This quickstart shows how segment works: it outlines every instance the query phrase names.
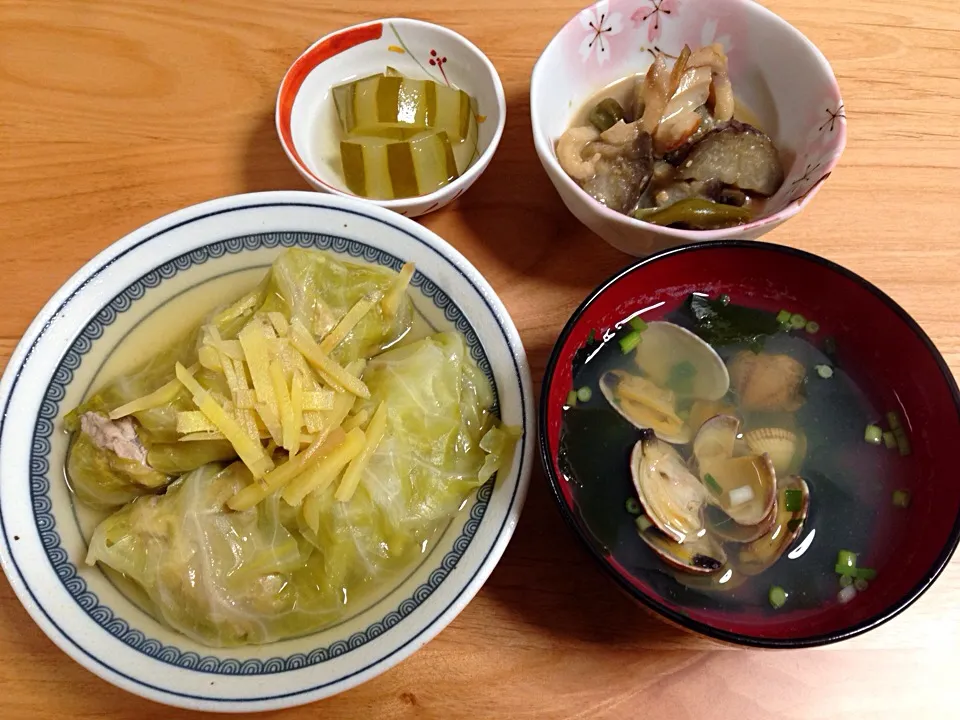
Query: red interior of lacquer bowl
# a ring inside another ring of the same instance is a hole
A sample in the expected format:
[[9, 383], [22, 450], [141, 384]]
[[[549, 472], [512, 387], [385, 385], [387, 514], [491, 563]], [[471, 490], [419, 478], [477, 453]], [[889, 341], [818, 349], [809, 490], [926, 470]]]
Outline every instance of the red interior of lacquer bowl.
[[[814, 645], [841, 639], [865, 630], [895, 615], [923, 592], [947, 563], [960, 537], [960, 485], [956, 478], [955, 452], [960, 443], [960, 394], [947, 366], [920, 327], [889, 298], [861, 278], [820, 258], [787, 248], [760, 243], [727, 242], [676, 249], [635, 264], [599, 288], [575, 314], [562, 333], [546, 373], [541, 403], [541, 448], [552, 486], [564, 515], [622, 587], [669, 618], [708, 635], [737, 642], [773, 646]], [[644, 577], [636, 577], [591, 543], [557, 459], [563, 408], [571, 383], [571, 361], [575, 351], [585, 343], [591, 330], [601, 331], [630, 314], [662, 301], [674, 306], [692, 291], [730, 294], [737, 302], [773, 310], [784, 307], [822, 321], [835, 339], [844, 368], [863, 368], [859, 380], [878, 407], [898, 408], [910, 427], [913, 452], [909, 459], [913, 501], [909, 509], [911, 529], [894, 548], [885, 548], [887, 571], [848, 605], [830, 604], [816, 610], [782, 610], [776, 614], [683, 608], [656, 592]]]

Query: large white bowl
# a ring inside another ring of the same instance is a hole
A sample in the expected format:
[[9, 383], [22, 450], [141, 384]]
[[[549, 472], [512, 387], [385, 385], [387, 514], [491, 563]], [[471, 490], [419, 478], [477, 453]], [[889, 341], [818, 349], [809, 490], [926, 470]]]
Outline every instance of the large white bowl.
[[[545, 49], [532, 71], [530, 101], [535, 148], [544, 168], [568, 209], [584, 224], [620, 251], [639, 256], [690, 242], [735, 238], [756, 239], [804, 209], [837, 164], [846, 143], [846, 122], [839, 87], [827, 59], [806, 37], [778, 16], [752, 0], [602, 0], [584, 9], [562, 27]], [[785, 180], [779, 191], [768, 201], [762, 217], [738, 227], [705, 231], [674, 229], [643, 222], [606, 208], [581, 189], [561, 168], [555, 154], [556, 142], [584, 103], [602, 88], [622, 78], [647, 70], [658, 50], [675, 57], [686, 43], [693, 48], [716, 42], [724, 46], [729, 62], [729, 71], [736, 95], [756, 115], [762, 128], [772, 137], [784, 160]]]
[[[17, 595], [35, 621], [57, 645], [85, 667], [119, 687], [163, 703], [197, 709], [224, 711], [264, 710], [299, 704], [341, 692], [387, 670], [435, 636], [464, 608], [490, 574], [514, 531], [527, 490], [534, 441], [530, 371], [518, 333], [494, 291], [470, 263], [432, 232], [392, 212], [352, 200], [303, 192], [274, 192], [229, 197], [187, 208], [152, 222], [110, 246], [73, 276], [42, 309], [14, 352], [0, 386], [0, 563]], [[163, 626], [132, 603], [98, 569], [85, 566], [84, 511], [72, 503], [63, 475], [68, 440], [61, 417], [122, 363], [139, 359], [113, 356], [113, 349], [127, 336], [141, 340], [143, 357], [169, 341], [169, 337], [146, 337], [139, 324], [146, 318], [175, 320], [179, 327], [198, 320], [226, 294], [254, 285], [279, 251], [294, 246], [322, 248], [351, 259], [399, 268], [404, 260], [417, 263], [411, 290], [416, 309], [438, 329], [457, 329], [465, 335], [472, 354], [495, 385], [501, 418], [524, 429], [512, 467], [478, 490], [416, 569], [386, 596], [331, 628], [305, 637], [262, 646], [213, 650]]]
[[329, 130], [338, 122], [331, 94], [333, 86], [383, 71], [388, 64], [410, 78], [429, 79], [464, 90], [476, 100], [478, 127], [477, 158], [458, 179], [427, 195], [389, 200], [364, 200], [412, 218], [441, 208], [461, 196], [484, 171], [495, 153], [505, 126], [506, 106], [502, 83], [494, 66], [479, 48], [461, 35], [440, 25], [407, 18], [386, 18], [343, 28], [321, 38], [301, 54], [285, 74], [278, 93], [276, 112], [276, 126], [281, 143], [288, 157], [304, 179], [319, 191], [353, 197], [342, 178], [338, 147], [334, 148], [334, 133], [325, 134], [318, 131], [318, 121]]

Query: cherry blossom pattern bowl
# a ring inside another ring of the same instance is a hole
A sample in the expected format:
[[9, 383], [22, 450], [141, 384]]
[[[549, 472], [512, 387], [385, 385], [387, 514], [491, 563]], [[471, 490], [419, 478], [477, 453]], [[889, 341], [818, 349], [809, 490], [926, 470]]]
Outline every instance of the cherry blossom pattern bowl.
[[[531, 118], [536, 150], [546, 172], [568, 209], [586, 226], [620, 251], [640, 256], [688, 242], [736, 238], [756, 239], [805, 209], [837, 163], [846, 143], [846, 121], [838, 83], [825, 57], [805, 36], [778, 16], [752, 0], [601, 0], [579, 12], [550, 41], [535, 66], [531, 78]], [[743, 226], [704, 231], [667, 228], [646, 223], [609, 209], [584, 192], [562, 169], [556, 157], [555, 144], [583, 103], [602, 88], [619, 79], [647, 70], [657, 51], [675, 57], [686, 44], [694, 48], [720, 42], [728, 55], [730, 76], [737, 98], [750, 109], [781, 151], [786, 178], [778, 192], [767, 201], [763, 215]]]
[[435, 24], [406, 18], [388, 18], [343, 28], [321, 38], [302, 53], [288, 70], [281, 83], [277, 99], [275, 121], [281, 144], [294, 167], [315, 190], [343, 196], [358, 197], [347, 189], [342, 177], [338, 144], [335, 129], [338, 122], [331, 92], [334, 86], [383, 71], [387, 65], [412, 78], [428, 79], [464, 90], [474, 98], [478, 129], [478, 137], [473, 162], [460, 177], [431, 193], [415, 197], [387, 200], [361, 199], [413, 218], [443, 207], [463, 194], [485, 170], [497, 148], [505, 125], [506, 105], [502, 83], [492, 63], [474, 44], [456, 32]]

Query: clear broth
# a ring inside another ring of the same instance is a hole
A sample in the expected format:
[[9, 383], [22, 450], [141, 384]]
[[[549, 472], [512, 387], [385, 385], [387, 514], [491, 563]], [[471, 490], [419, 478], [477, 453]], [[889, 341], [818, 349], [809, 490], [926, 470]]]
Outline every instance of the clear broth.
[[[884, 416], [884, 408], [875, 407], [865, 389], [849, 374], [837, 366], [831, 379], [821, 379], [813, 369], [818, 364], [834, 365], [822, 349], [822, 335], [781, 332], [767, 339], [762, 351], [791, 355], [807, 368], [806, 403], [789, 417], [783, 414], [738, 412], [743, 421], [742, 432], [761, 427], [784, 427], [805, 432], [809, 448], [799, 473], [810, 486], [810, 511], [798, 536], [774, 565], [754, 577], [733, 575], [727, 580], [731, 589], [718, 590], [715, 582], [704, 582], [704, 576], [677, 571], [666, 564], [641, 540], [624, 501], [636, 495], [629, 472], [629, 455], [641, 432], [614, 411], [597, 389], [600, 376], [612, 368], [638, 372], [632, 354], [622, 354], [613, 329], [604, 336], [602, 344], [574, 374], [574, 388], [589, 387], [594, 391], [589, 401], [564, 410], [559, 457], [584, 524], [602, 550], [611, 553], [630, 573], [650, 583], [658, 593], [680, 605], [705, 610], [780, 612], [770, 607], [768, 593], [777, 584], [789, 593], [789, 610], [815, 609], [836, 602], [840, 586], [834, 568], [840, 548], [860, 553], [859, 566], [876, 569], [882, 575], [888, 549], [895, 547], [904, 526], [892, 514], [900, 512], [891, 502], [892, 491], [903, 486], [905, 471], [897, 451], [864, 442], [864, 428]], [[676, 313], [646, 312], [645, 320], [672, 320], [684, 325]], [[746, 345], [714, 346], [725, 362]], [[689, 446], [677, 448], [687, 458]]]

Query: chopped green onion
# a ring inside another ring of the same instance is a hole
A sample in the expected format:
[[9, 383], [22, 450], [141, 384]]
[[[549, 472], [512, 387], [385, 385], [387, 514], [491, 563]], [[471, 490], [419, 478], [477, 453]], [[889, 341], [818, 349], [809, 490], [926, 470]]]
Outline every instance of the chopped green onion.
[[628, 354], [638, 346], [642, 339], [641, 332], [637, 330], [633, 330], [622, 337], [618, 341], [623, 354]]
[[815, 334], [819, 331], [820, 327], [818, 323], [811, 320], [806, 323], [805, 328], [806, 332], [810, 334]]
[[891, 430], [895, 431], [901, 428], [901, 425], [898, 413], [895, 411], [891, 411], [886, 414], [888, 424]]
[[850, 575], [841, 575], [839, 579], [839, 583], [842, 588], [850, 586], [854, 584], [854, 578]]
[[882, 440], [883, 432], [879, 426], [871, 424], [865, 428], [864, 438], [866, 442], [876, 445], [880, 444]]
[[814, 367], [816, 371], [820, 378], [829, 379], [833, 376], [834, 372], [832, 368], [828, 365], [824, 364], [819, 364]]
[[583, 386], [576, 391], [576, 395], [577, 399], [581, 402], [589, 402], [592, 396], [592, 389], [588, 386]]
[[892, 496], [893, 504], [898, 507], [903, 508], [908, 508], [910, 504], [911, 498], [909, 491], [905, 490], [896, 490]]
[[851, 551], [842, 549], [838, 551], [837, 562], [837, 566], [849, 569], [857, 567], [857, 554]]
[[791, 327], [798, 330], [803, 328], [806, 326], [807, 320], [800, 314], [796, 313], [791, 315], [789, 323]]
[[789, 324], [791, 319], [792, 313], [789, 311], [784, 309], [777, 312], [776, 319], [780, 324], [785, 325]]
[[648, 325], [640, 316], [634, 316], [629, 320], [629, 324], [633, 329], [637, 331], [642, 332], [647, 329]]
[[566, 405], [569, 407], [575, 407], [577, 402], [577, 394], [573, 389], [567, 394]]
[[876, 578], [877, 574], [876, 570], [868, 568], [856, 568], [852, 574], [857, 579], [868, 581]]
[[852, 576], [855, 572], [857, 568], [853, 568], [840, 564], [835, 565], [835, 570], [836, 574], [841, 575], [850, 575]]
[[801, 510], [803, 503], [803, 494], [801, 490], [792, 488], [784, 490], [785, 496], [785, 507], [788, 512], [796, 512]]
[[637, 528], [640, 533], [644, 532], [652, 527], [652, 523], [646, 515], [640, 515], [635, 518], [635, 523]]
[[883, 434], [883, 441], [887, 449], [893, 449], [897, 448], [897, 441], [894, 432], [890, 431], [884, 431]]
[[715, 495], [720, 496], [723, 492], [722, 488], [716, 480], [710, 473], [706, 473], [704, 477], [704, 481], [707, 486]]
[[771, 586], [768, 597], [771, 605], [774, 609], [780, 609], [785, 605], [788, 596], [785, 590], [779, 586]]
[[630, 496], [626, 501], [625, 505], [626, 511], [632, 515], [639, 515], [641, 512], [641, 508], [639, 503], [637, 499]]
[[907, 456], [911, 454], [911, 449], [909, 441], [905, 432], [902, 428], [898, 428], [894, 433], [900, 455], [903, 456]]
[[730, 304], [731, 298], [729, 294], [724, 293], [719, 296], [718, 299], [722, 305], [726, 306]]
[[594, 343], [596, 338], [596, 332], [594, 328], [591, 328], [589, 335], [588, 333], [587, 343], [588, 345]]
[[680, 409], [675, 412], [679, 418], [685, 421], [685, 422], [689, 420], [691, 413], [691, 409]]
[[854, 586], [857, 591], [862, 592], [866, 590], [869, 586], [868, 582], [861, 578], [857, 578], [854, 582]]
[[797, 528], [801, 526], [803, 519], [801, 518], [792, 518], [787, 524], [788, 531], [793, 532], [797, 530]]

